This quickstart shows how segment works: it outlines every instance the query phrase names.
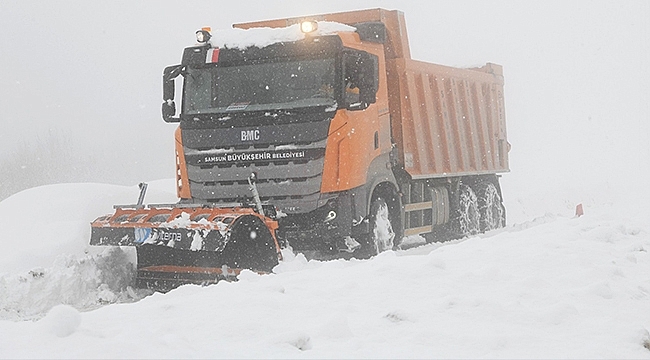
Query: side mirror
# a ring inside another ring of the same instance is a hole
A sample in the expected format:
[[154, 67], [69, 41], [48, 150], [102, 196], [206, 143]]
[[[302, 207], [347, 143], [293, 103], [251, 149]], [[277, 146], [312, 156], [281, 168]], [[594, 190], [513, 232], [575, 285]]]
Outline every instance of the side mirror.
[[176, 114], [176, 107], [174, 102], [175, 90], [175, 78], [179, 76], [183, 69], [183, 65], [173, 65], [175, 66], [170, 66], [164, 69], [163, 76], [163, 94], [162, 115], [164, 122], [179, 122], [181, 118], [174, 117]]
[[174, 117], [176, 114], [176, 106], [174, 101], [172, 100], [168, 100], [162, 103], [162, 116], [164, 121], [170, 123], [180, 122], [180, 118], [176, 117]]

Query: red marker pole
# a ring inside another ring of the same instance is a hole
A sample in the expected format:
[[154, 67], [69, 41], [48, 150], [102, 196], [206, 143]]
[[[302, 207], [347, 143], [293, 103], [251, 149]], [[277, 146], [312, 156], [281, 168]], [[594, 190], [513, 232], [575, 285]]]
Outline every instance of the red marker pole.
[[580, 217], [584, 215], [583, 206], [581, 203], [576, 206], [575, 215], [576, 217]]

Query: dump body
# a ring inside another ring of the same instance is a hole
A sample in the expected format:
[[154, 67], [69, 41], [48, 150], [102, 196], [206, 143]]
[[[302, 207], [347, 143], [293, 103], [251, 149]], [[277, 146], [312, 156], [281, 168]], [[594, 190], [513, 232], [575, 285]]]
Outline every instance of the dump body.
[[500, 65], [488, 64], [478, 69], [460, 69], [408, 59], [397, 59], [389, 62], [389, 72], [396, 75], [390, 78], [391, 119], [401, 119], [392, 123], [392, 134], [399, 150], [399, 157], [405, 169], [414, 179], [498, 173], [508, 171], [508, 145], [506, 135], [502, 69]]

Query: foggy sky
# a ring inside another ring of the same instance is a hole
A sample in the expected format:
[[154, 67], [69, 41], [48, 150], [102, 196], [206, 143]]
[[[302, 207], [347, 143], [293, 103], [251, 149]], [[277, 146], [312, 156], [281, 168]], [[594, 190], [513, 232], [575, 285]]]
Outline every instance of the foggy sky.
[[164, 124], [160, 115], [162, 69], [179, 62], [183, 47], [194, 44], [194, 31], [200, 27], [229, 28], [231, 23], [378, 7], [404, 11], [413, 58], [453, 66], [475, 66], [490, 62], [504, 65], [506, 110], [512, 172], [504, 176], [505, 183], [517, 188], [545, 186], [579, 188], [586, 184], [589, 188], [641, 186], [650, 173], [650, 3], [646, 1], [346, 1], [333, 0], [325, 2], [297, 1], [16, 1], [0, 0], [0, 37], [2, 82], [0, 88], [0, 159], [15, 156], [17, 149], [36, 146], [50, 137], [62, 138], [74, 153], [91, 156], [94, 165], [115, 175], [107, 181], [129, 185], [144, 180], [173, 177], [173, 124]]

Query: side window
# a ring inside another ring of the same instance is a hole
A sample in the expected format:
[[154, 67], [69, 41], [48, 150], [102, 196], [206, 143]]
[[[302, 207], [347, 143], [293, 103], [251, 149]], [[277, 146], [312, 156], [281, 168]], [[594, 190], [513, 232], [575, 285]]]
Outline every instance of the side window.
[[346, 107], [352, 110], [361, 110], [367, 108], [368, 105], [376, 102], [376, 95], [378, 88], [378, 61], [376, 56], [362, 51], [348, 51], [344, 53], [343, 65], [344, 81], [345, 89], [344, 98]]
[[361, 61], [359, 53], [355, 52], [345, 53], [344, 62], [344, 98], [346, 106], [353, 106], [356, 104], [360, 103], [360, 71]]

